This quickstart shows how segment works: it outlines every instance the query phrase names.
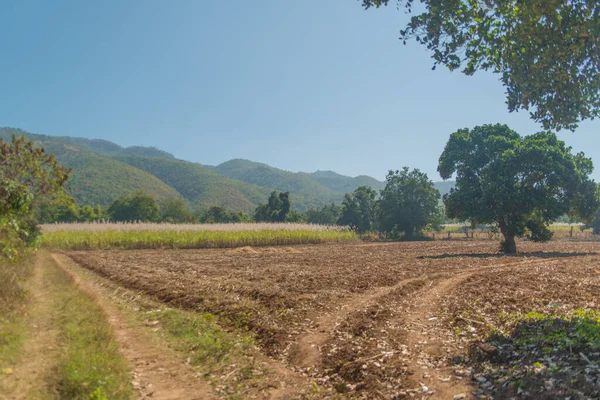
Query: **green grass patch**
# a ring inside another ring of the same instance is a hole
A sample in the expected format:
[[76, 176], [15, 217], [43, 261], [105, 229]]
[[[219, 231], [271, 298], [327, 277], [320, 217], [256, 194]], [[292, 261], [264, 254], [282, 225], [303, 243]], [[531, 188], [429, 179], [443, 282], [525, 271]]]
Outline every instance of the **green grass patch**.
[[20, 319], [13, 317], [6, 317], [2, 316], [0, 319], [0, 374], [6, 373], [11, 370], [10, 366], [12, 366], [17, 360], [21, 352], [24, 336], [26, 332], [26, 328]]
[[156, 309], [159, 305], [153, 302], [143, 302], [141, 309], [149, 310], [138, 314], [139, 318], [152, 327], [159, 327], [151, 329], [169, 344], [171, 348], [188, 359], [189, 364], [202, 374], [215, 388], [218, 393], [232, 399], [243, 399], [248, 388], [255, 386], [269, 373], [260, 364], [255, 362], [255, 346], [253, 338], [249, 335], [231, 333], [221, 328], [212, 314], [201, 314], [170, 308]]
[[358, 236], [353, 231], [339, 230], [320, 231], [300, 230], [269, 230], [247, 231], [174, 231], [163, 230], [151, 231], [91, 231], [64, 231], [44, 232], [43, 237], [44, 247], [51, 249], [72, 250], [147, 249], [185, 249], [208, 248], [231, 248], [247, 246], [264, 246], [310, 244], [314, 244], [330, 242], [341, 242], [358, 240]]
[[146, 317], [158, 321], [168, 335], [175, 350], [190, 355], [190, 364], [195, 365], [203, 365], [228, 364], [235, 356], [243, 354], [253, 346], [253, 339], [249, 336], [234, 336], [224, 330], [214, 322], [215, 318], [212, 314], [198, 314], [172, 309], [151, 311]]
[[130, 399], [133, 395], [133, 389], [130, 384], [130, 373], [126, 362], [120, 353], [111, 328], [102, 310], [90, 296], [76, 288], [70, 276], [48, 261], [48, 280], [54, 287], [53, 293], [58, 313], [56, 320], [60, 330], [59, 340], [64, 352], [57, 369], [56, 386], [60, 398], [100, 400], [109, 399]]
[[10, 367], [16, 362], [20, 355], [24, 337], [27, 331], [25, 324], [25, 312], [28, 301], [27, 291], [24, 287], [25, 281], [30, 277], [32, 270], [32, 261], [29, 256], [17, 263], [9, 262], [5, 260], [0, 262], [0, 374], [10, 371]]

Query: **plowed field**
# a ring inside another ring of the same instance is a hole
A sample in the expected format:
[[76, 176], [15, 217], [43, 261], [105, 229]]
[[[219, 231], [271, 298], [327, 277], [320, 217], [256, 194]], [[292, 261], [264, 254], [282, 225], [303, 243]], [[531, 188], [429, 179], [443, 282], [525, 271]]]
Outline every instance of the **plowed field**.
[[600, 243], [584, 242], [518, 243], [520, 254], [508, 257], [497, 254], [497, 243], [489, 241], [437, 241], [431, 242], [319, 245], [290, 247], [207, 250], [69, 252], [76, 262], [126, 287], [144, 292], [172, 306], [217, 315], [220, 323], [231, 330], [253, 331], [264, 353], [283, 362], [317, 382], [321, 395], [357, 398], [566, 398], [576, 399], [599, 398], [600, 326], [600, 316], [600, 272]]

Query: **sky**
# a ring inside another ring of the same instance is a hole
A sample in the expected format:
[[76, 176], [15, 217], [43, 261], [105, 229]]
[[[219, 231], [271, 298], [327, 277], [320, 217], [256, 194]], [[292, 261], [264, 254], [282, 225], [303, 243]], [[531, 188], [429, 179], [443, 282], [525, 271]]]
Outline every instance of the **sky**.
[[[54, 1], [5, 0], [0, 15], [0, 126], [18, 127], [33, 133], [107, 139], [124, 146], [136, 145], [155, 146], [183, 159], [213, 166], [236, 157], [248, 159], [291, 171], [333, 170], [346, 175], [370, 175], [383, 181], [388, 169], [418, 168], [438, 182], [437, 163], [449, 135], [457, 130], [487, 123], [505, 123], [524, 136], [541, 130], [541, 126], [529, 119], [528, 112], [508, 113], [505, 103], [505, 94], [498, 75], [482, 72], [470, 77], [441, 68], [432, 71], [433, 62], [427, 50], [413, 42], [405, 46], [397, 39], [409, 16], [394, 6], [364, 11], [358, 0], [244, 1], [150, 0]], [[600, 120], [582, 123], [576, 133], [561, 131], [558, 136], [576, 151], [584, 151], [598, 167], [592, 177], [600, 181]]]

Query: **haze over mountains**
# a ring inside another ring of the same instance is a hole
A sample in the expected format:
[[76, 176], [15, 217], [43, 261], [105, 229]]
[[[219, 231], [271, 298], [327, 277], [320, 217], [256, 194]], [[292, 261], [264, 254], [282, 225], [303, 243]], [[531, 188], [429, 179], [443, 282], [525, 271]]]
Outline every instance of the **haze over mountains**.
[[[241, 159], [233, 159], [216, 166], [209, 166], [178, 159], [171, 154], [157, 148], [140, 146], [124, 147], [107, 140], [33, 134], [16, 128], [0, 128], [0, 138], [9, 141], [13, 135], [24, 135], [55, 155], [60, 163], [73, 169], [68, 185], [68, 191], [80, 205], [107, 205], [120, 196], [135, 190], [143, 190], [159, 200], [178, 196], [199, 207], [206, 208], [215, 205], [234, 211], [252, 212], [258, 204], [265, 202], [273, 190], [291, 192], [293, 207], [300, 212], [332, 203], [341, 203], [345, 193], [351, 192], [359, 186], [367, 185], [377, 190], [383, 189], [384, 183], [368, 176], [349, 177], [330, 171], [319, 171], [312, 173], [286, 171], [257, 162]], [[450, 189], [448, 182], [440, 182], [439, 187], [443, 193]]]

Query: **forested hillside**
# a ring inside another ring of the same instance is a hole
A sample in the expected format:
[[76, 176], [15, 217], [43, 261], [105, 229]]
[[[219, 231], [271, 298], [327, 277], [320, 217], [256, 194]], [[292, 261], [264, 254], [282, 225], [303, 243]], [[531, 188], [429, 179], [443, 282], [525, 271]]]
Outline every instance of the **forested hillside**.
[[[177, 159], [172, 154], [156, 148], [139, 146], [123, 147], [107, 140], [33, 134], [19, 129], [9, 128], [0, 128], [0, 139], [10, 140], [13, 135], [26, 136], [56, 155], [59, 162], [73, 169], [68, 185], [68, 191], [76, 200], [78, 204], [107, 205], [117, 198], [135, 190], [142, 190], [158, 200], [169, 198], [182, 198], [192, 205], [201, 208], [220, 206], [231, 211], [253, 212], [257, 205], [266, 201], [272, 191], [290, 192], [293, 207], [300, 212], [321, 207], [333, 203], [341, 203], [345, 194], [353, 191], [360, 186], [369, 186], [378, 191], [384, 188], [384, 183], [368, 176], [349, 177], [330, 171], [319, 171], [311, 173], [285, 171], [265, 164], [241, 159], [233, 159], [214, 167]], [[443, 193], [447, 192], [453, 183], [443, 182], [435, 185]]]
[[131, 156], [115, 156], [115, 159], [156, 176], [165, 183], [178, 191], [187, 200], [202, 207], [207, 207], [215, 205], [221, 206], [229, 210], [253, 211], [260, 202], [265, 202], [272, 190], [272, 189], [250, 184], [232, 179], [218, 173], [209, 168], [196, 163], [174, 159], [129, 155]]
[[[76, 138], [58, 137], [30, 134], [22, 130], [7, 128], [0, 128], [0, 138], [10, 141], [13, 134], [20, 136], [25, 135], [47, 150], [46, 151], [55, 155], [60, 164], [73, 168], [67, 186], [67, 190], [76, 200], [78, 204], [101, 205], [107, 205], [115, 199], [134, 190], [143, 190], [157, 199], [176, 198], [181, 197], [177, 191], [152, 175], [106, 156], [90, 151], [90, 149], [111, 149], [111, 151], [126, 150], [111, 142]], [[80, 147], [76, 144], [84, 144]]]
[[376, 190], [380, 190], [384, 188], [384, 183], [368, 176], [363, 175], [354, 177], [345, 176], [332, 171], [318, 171], [313, 173], [307, 174], [312, 179], [331, 190], [344, 193], [348, 193], [354, 191], [357, 187], [364, 186], [369, 186]]

